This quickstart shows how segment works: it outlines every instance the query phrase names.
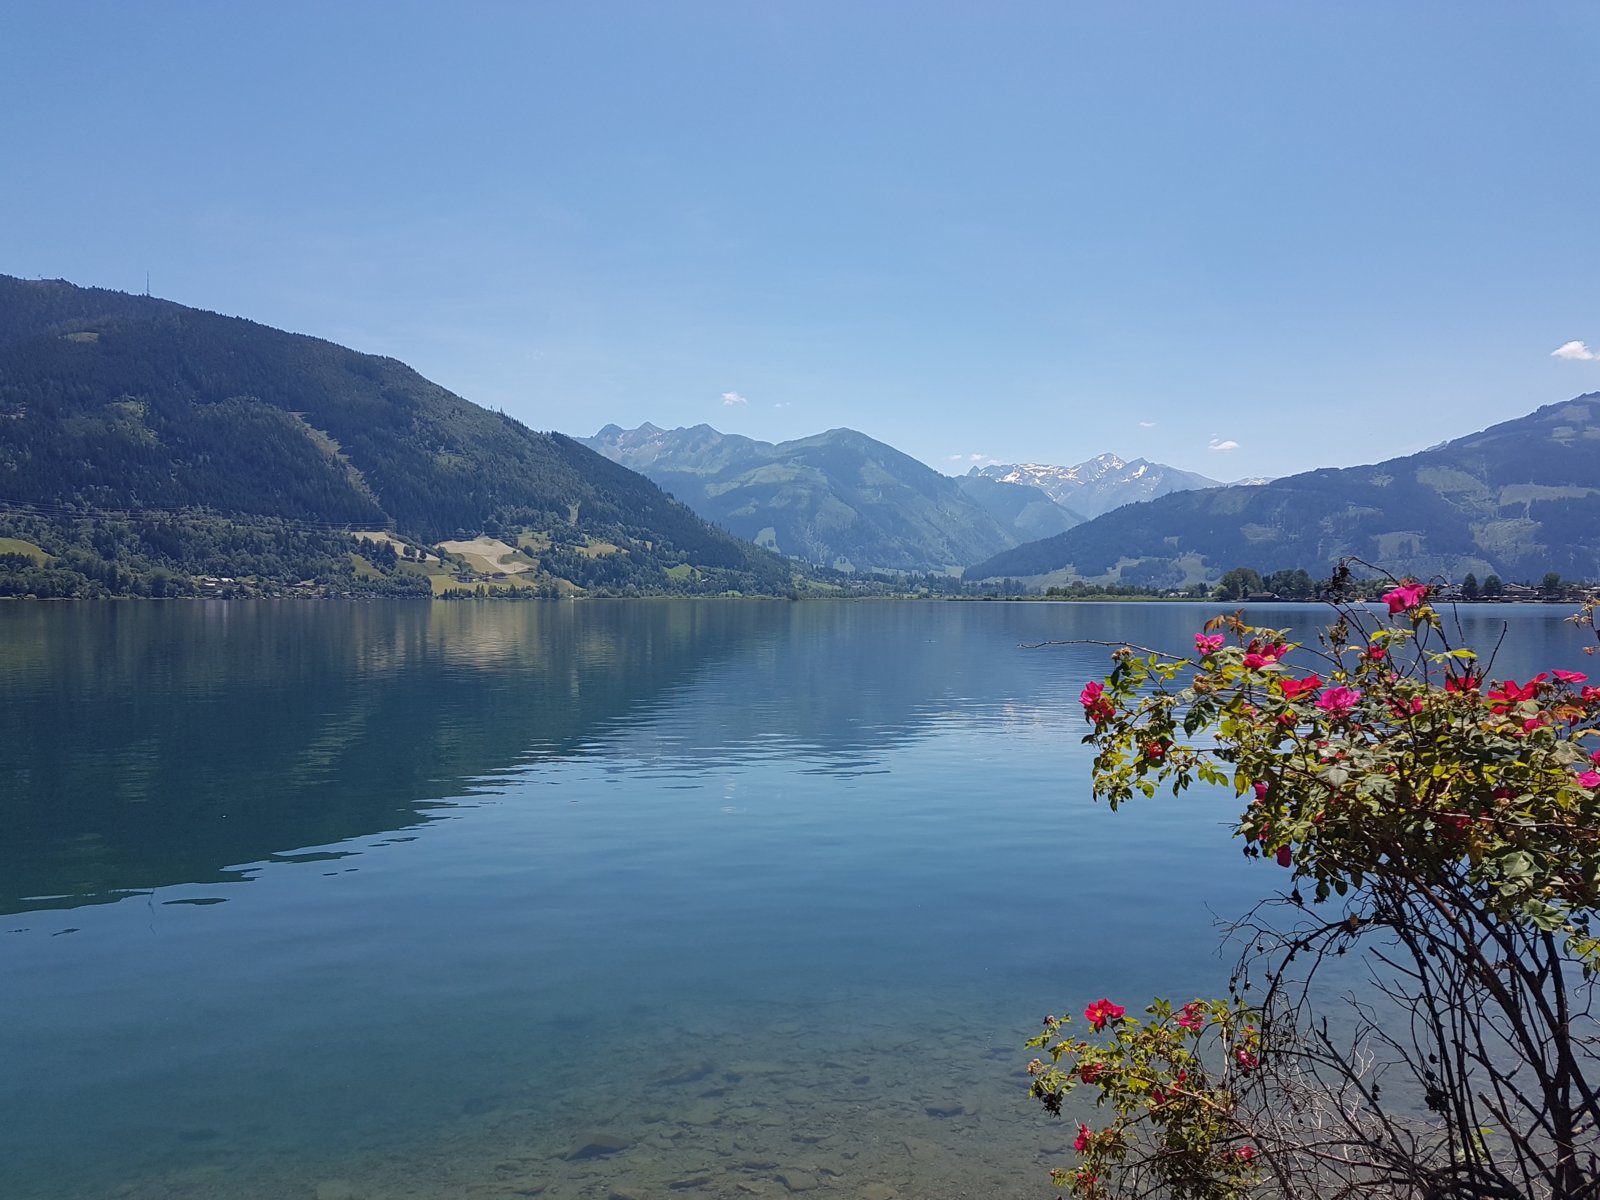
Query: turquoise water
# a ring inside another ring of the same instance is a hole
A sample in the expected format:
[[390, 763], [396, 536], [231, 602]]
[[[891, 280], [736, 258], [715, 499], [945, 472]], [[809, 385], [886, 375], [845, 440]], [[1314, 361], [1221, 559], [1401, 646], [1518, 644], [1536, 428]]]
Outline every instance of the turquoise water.
[[[1026, 1099], [1024, 1042], [1043, 1014], [1093, 999], [1218, 993], [1227, 973], [1215, 926], [1277, 883], [1276, 867], [1246, 862], [1226, 837], [1227, 797], [1197, 793], [1109, 812], [1091, 802], [1078, 689], [1105, 668], [1104, 647], [1027, 645], [1081, 637], [1183, 647], [1212, 607], [1197, 605], [627, 602], [508, 604], [239, 603], [0, 605], [0, 1195], [32, 1198], [586, 1196], [1043, 1196], [1068, 1136]], [[1577, 635], [1554, 608], [1504, 606], [1466, 610], [1466, 633], [1487, 646], [1509, 625], [1497, 674], [1585, 664]], [[1269, 625], [1318, 619], [1319, 609], [1294, 607], [1253, 613]]]

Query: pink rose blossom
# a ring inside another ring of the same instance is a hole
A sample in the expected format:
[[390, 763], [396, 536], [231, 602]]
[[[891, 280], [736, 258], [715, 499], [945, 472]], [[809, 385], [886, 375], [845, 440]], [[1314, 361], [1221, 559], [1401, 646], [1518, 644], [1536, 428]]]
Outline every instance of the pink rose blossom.
[[1324, 711], [1331, 717], [1337, 718], [1348, 714], [1361, 699], [1361, 691], [1342, 686], [1327, 688], [1315, 702], [1315, 707]]
[[1382, 598], [1388, 605], [1388, 610], [1391, 615], [1411, 610], [1419, 606], [1427, 595], [1427, 585], [1415, 583], [1399, 586], [1385, 594]]
[[1084, 1015], [1095, 1032], [1102, 1031], [1109, 1020], [1119, 1020], [1123, 1018], [1125, 1011], [1124, 1007], [1114, 1004], [1107, 999], [1103, 998], [1101, 1000], [1090, 1004], [1086, 1009]]
[[1580, 785], [1591, 790], [1600, 789], [1600, 771], [1591, 770], [1582, 773], [1577, 776], [1577, 780]]
[[1301, 680], [1288, 679], [1282, 680], [1281, 687], [1285, 700], [1296, 701], [1321, 686], [1323, 681], [1318, 675], [1314, 674]]
[[1556, 680], [1570, 684], [1581, 684], [1587, 681], [1587, 675], [1577, 672], [1561, 670], [1555, 670], [1551, 673]]
[[1288, 652], [1288, 646], [1281, 643], [1275, 643], [1263, 645], [1258, 641], [1252, 641], [1242, 663], [1247, 669], [1258, 670], [1277, 662]]
[[1223, 635], [1208, 635], [1200, 633], [1195, 635], [1194, 641], [1196, 650], [1202, 657], [1207, 656], [1221, 649], [1225, 640]]
[[1115, 715], [1111, 701], [1104, 696], [1104, 685], [1098, 681], [1090, 681], [1080, 693], [1080, 701], [1084, 707], [1086, 717], [1098, 726]]
[[1536, 698], [1541, 677], [1537, 677], [1525, 685], [1519, 685], [1513, 680], [1508, 679], [1497, 688], [1491, 688], [1487, 693], [1487, 698], [1491, 701], [1490, 710], [1497, 714], [1504, 714], [1512, 705]]

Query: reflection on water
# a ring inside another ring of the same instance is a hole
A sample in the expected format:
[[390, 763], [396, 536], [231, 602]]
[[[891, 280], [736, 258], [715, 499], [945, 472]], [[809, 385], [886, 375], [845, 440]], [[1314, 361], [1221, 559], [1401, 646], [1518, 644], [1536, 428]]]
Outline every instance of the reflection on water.
[[[1020, 1044], [1044, 1010], [1087, 996], [1214, 991], [1220, 969], [1212, 914], [1234, 916], [1275, 877], [1226, 843], [1227, 799], [1201, 795], [1134, 806], [1113, 818], [1090, 804], [1076, 691], [1106, 663], [1103, 647], [1021, 645], [1082, 637], [1182, 648], [1208, 610], [1204, 606], [604, 602], [584, 604], [148, 604], [0, 606], [0, 1018], [0, 1152], [11, 1196], [454, 1196], [771, 1195], [1036, 1196], [1063, 1135], [1025, 1103]], [[1469, 636], [1486, 645], [1511, 621], [1501, 674], [1583, 664], [1574, 634], [1548, 609], [1468, 610]], [[1292, 607], [1259, 618], [1289, 625], [1317, 612]]]

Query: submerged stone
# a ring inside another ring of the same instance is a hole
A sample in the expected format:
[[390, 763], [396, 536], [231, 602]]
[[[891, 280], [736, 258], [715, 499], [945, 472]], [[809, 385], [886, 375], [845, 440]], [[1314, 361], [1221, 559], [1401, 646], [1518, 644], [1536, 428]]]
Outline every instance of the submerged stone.
[[655, 1081], [658, 1085], [665, 1086], [681, 1085], [700, 1081], [707, 1078], [713, 1074], [715, 1068], [708, 1062], [702, 1062], [659, 1077]]
[[590, 1132], [580, 1136], [562, 1157], [568, 1161], [580, 1161], [602, 1157], [624, 1150], [632, 1144], [630, 1139], [609, 1133], [601, 1132]]

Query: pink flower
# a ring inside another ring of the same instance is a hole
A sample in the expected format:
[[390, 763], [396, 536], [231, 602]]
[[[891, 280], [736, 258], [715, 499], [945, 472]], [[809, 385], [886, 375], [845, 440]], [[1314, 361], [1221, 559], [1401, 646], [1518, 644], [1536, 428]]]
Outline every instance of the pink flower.
[[1125, 1013], [1124, 1007], [1114, 1004], [1107, 999], [1103, 998], [1101, 1000], [1090, 1004], [1085, 1010], [1084, 1015], [1095, 1032], [1103, 1030], [1109, 1020], [1121, 1020]]
[[1600, 767], [1600, 749], [1591, 754], [1590, 761]]
[[1206, 635], [1201, 633], [1195, 635], [1194, 641], [1196, 650], [1202, 657], [1207, 656], [1221, 649], [1225, 640], [1223, 635]]
[[1588, 677], [1583, 673], [1561, 670], [1555, 670], [1551, 673], [1556, 680], [1570, 684], [1581, 684], [1586, 682]]
[[1315, 707], [1324, 711], [1331, 717], [1337, 718], [1348, 714], [1361, 699], [1361, 691], [1342, 686], [1327, 688], [1315, 702]]
[[1590, 770], [1582, 773], [1577, 776], [1577, 780], [1580, 785], [1591, 790], [1600, 789], [1600, 771]]
[[1256, 1153], [1253, 1147], [1247, 1145], [1237, 1148], [1234, 1152], [1234, 1157], [1239, 1161], [1248, 1163], [1255, 1157]]
[[1243, 1046], [1236, 1048], [1235, 1057], [1242, 1069], [1247, 1070], [1255, 1068], [1259, 1063], [1258, 1057]]
[[1387, 650], [1382, 646], [1374, 644], [1369, 646], [1366, 652], [1366, 656], [1370, 661], [1377, 662], [1383, 661], [1387, 656]]
[[1145, 756], [1152, 761], [1161, 761], [1170, 747], [1169, 743], [1158, 741], [1152, 741], [1145, 746]]
[[1279, 848], [1276, 853], [1276, 862], [1282, 867], [1287, 868], [1291, 866], [1293, 861], [1292, 851], [1290, 847], [1286, 845]]
[[1244, 665], [1247, 669], [1258, 670], [1277, 662], [1287, 653], [1288, 647], [1281, 643], [1263, 645], [1257, 641], [1251, 641], [1243, 661]]
[[1514, 704], [1536, 698], [1540, 679], [1536, 678], [1525, 685], [1519, 685], [1509, 678], [1498, 688], [1493, 688], [1488, 691], [1487, 698], [1491, 701], [1490, 710], [1497, 714], [1503, 714]]
[[1078, 1133], [1074, 1143], [1074, 1148], [1076, 1152], [1082, 1153], [1086, 1150], [1092, 1135], [1089, 1127], [1085, 1124], [1080, 1124]]
[[1408, 699], [1398, 699], [1390, 702], [1390, 709], [1396, 717], [1403, 719], [1409, 716], [1421, 713], [1424, 707], [1424, 701], [1419, 697], [1412, 697]]
[[1385, 594], [1382, 598], [1388, 605], [1388, 610], [1391, 615], [1414, 609], [1422, 603], [1428, 592], [1427, 585], [1418, 583], [1399, 586]]
[[1205, 1018], [1201, 1011], [1202, 1006], [1198, 1001], [1185, 1004], [1176, 1022], [1178, 1026], [1196, 1032], [1202, 1031], [1205, 1024]]
[[1097, 725], [1102, 723], [1114, 716], [1114, 709], [1111, 701], [1104, 696], [1104, 684], [1098, 681], [1090, 681], [1080, 693], [1080, 701], [1084, 707], [1086, 717]]
[[1263, 781], [1257, 781], [1252, 785], [1255, 796], [1258, 801], [1265, 799], [1268, 793], [1269, 785]]
[[1090, 1084], [1094, 1083], [1101, 1073], [1102, 1069], [1102, 1065], [1097, 1063], [1085, 1063], [1079, 1069], [1079, 1073], [1084, 1082]]
[[1287, 679], [1283, 680], [1281, 686], [1285, 700], [1296, 701], [1321, 686], [1323, 682], [1319, 675], [1314, 674], [1301, 680]]

